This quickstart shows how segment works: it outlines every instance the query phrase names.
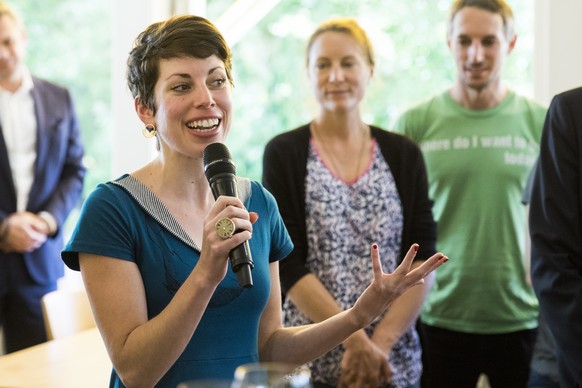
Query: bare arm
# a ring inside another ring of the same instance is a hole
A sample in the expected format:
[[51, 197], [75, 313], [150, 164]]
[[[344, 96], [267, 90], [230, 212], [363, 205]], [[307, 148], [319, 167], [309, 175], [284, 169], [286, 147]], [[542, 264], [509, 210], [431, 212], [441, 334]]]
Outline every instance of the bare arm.
[[441, 252], [434, 255], [417, 268], [411, 270], [412, 261], [419, 245], [414, 244], [411, 248], [400, 266], [391, 274], [384, 274], [381, 267], [377, 246], [373, 248], [371, 253], [374, 275], [374, 279], [372, 283], [360, 296], [352, 308], [343, 311], [317, 324], [288, 328], [281, 328], [280, 308], [281, 302], [276, 264], [272, 264], [271, 273], [272, 282], [270, 299], [261, 319], [259, 336], [260, 356], [262, 361], [278, 361], [302, 364], [315, 359], [339, 344], [355, 332], [368, 325], [388, 308], [392, 302], [412, 286], [423, 283], [425, 277], [448, 259]]
[[[389, 373], [386, 355], [370, 340], [364, 330], [360, 329], [343, 342], [346, 351], [341, 364], [342, 371], [340, 381], [340, 385], [344, 383], [358, 384], [359, 382], [376, 386], [380, 385], [381, 381], [389, 379]], [[299, 309], [304, 314], [313, 322], [320, 322], [343, 311], [337, 302], [317, 277], [312, 274], [308, 274], [299, 280], [288, 292], [288, 296]]]
[[[377, 326], [371, 339], [382, 349], [388, 354], [398, 340], [409, 328], [415, 324], [422, 308], [424, 302], [434, 282], [434, 273], [430, 273], [425, 279], [424, 284], [409, 289], [394, 302], [382, 320]], [[414, 262], [413, 268], [420, 266], [422, 262]]]
[[289, 291], [287, 295], [292, 302], [311, 320], [315, 322], [319, 322], [339, 313], [343, 310], [337, 303], [329, 292], [321, 282], [314, 274], [310, 273], [299, 280]]
[[[228, 268], [228, 252], [237, 245], [250, 238], [252, 227], [248, 214], [239, 200], [233, 197], [220, 197], [204, 222], [202, 250], [198, 263], [167, 306], [156, 316], [148, 320], [147, 306], [144, 286], [139, 269], [135, 263], [118, 259], [88, 254], [80, 254], [80, 267], [96, 321], [115, 369], [126, 386], [137, 387], [153, 387], [176, 361], [186, 347], [197, 327], [211, 297], [216, 287], [224, 277]], [[217, 236], [214, 225], [218, 219], [226, 217], [236, 220], [237, 227], [244, 230], [225, 241]]]
[[114, 367], [126, 386], [153, 386], [171, 367], [186, 347], [199, 322], [216, 285], [204, 280], [195, 268], [192, 274], [180, 288], [168, 306], [157, 316], [148, 321], [145, 292], [141, 276], [135, 263], [122, 260], [84, 254], [80, 254], [81, 270], [97, 323]]

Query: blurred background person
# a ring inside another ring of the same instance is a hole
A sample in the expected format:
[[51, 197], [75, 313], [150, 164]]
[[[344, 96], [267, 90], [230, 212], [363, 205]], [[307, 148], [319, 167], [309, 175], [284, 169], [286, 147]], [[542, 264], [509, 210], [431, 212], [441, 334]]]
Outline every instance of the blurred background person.
[[31, 75], [25, 64], [27, 34], [21, 19], [7, 3], [0, 2], [0, 244], [0, 324], [3, 328], [5, 351], [11, 352], [46, 341], [46, 335], [40, 302], [43, 295], [57, 288], [57, 280], [64, 275], [64, 266], [59, 254], [63, 246], [63, 225], [71, 210], [77, 205], [82, 192], [85, 170], [82, 164], [83, 152], [77, 119], [71, 96], [66, 89]]
[[531, 198], [529, 223], [532, 246], [532, 282], [539, 300], [542, 314], [548, 325], [555, 341], [561, 387], [582, 387], [582, 185], [582, 87], [555, 95], [550, 105], [543, 132], [538, 168], [536, 169]]
[[431, 387], [474, 387], [481, 373], [487, 374], [492, 387], [526, 387], [537, 324], [538, 304], [531, 285], [527, 283], [524, 265], [525, 210], [521, 200], [528, 175], [537, 157], [541, 132], [546, 110], [536, 102], [514, 93], [502, 80], [504, 64], [516, 43], [512, 10], [504, 0], [457, 0], [452, 3], [448, 22], [447, 43], [457, 67], [456, 78], [450, 88], [405, 112], [396, 123], [396, 130], [405, 134], [420, 145], [427, 165], [430, 197], [435, 201], [433, 209], [438, 228], [437, 249], [446, 251], [457, 260], [438, 273], [421, 315], [422, 338], [427, 362], [427, 380]]
[[[422, 154], [416, 145], [404, 137], [365, 123], [361, 116], [360, 105], [374, 72], [374, 55], [371, 44], [364, 30], [352, 18], [335, 18], [323, 22], [309, 38], [306, 53], [306, 67], [313, 91], [319, 104], [319, 113], [313, 121], [274, 138], [266, 146], [263, 164], [263, 184], [275, 197], [295, 248], [280, 268], [282, 287], [285, 294], [284, 325], [299, 325], [322, 321], [350, 307], [371, 280], [370, 263], [366, 246], [377, 240], [383, 253], [383, 267], [391, 270], [395, 269], [412, 243], [421, 244], [414, 267], [435, 252], [436, 229], [428, 196], [427, 179]], [[384, 315], [346, 340], [343, 344], [312, 363], [311, 368], [316, 387], [336, 386], [373, 387], [387, 385], [397, 387], [418, 387], [422, 369], [420, 344], [414, 325], [432, 281], [428, 278], [423, 286], [410, 289], [396, 301]]]

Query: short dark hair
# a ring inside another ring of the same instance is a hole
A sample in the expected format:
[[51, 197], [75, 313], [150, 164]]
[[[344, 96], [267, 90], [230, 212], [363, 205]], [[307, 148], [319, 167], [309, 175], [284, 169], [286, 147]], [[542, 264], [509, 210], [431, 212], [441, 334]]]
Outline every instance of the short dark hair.
[[136, 38], [133, 48], [130, 52], [127, 62], [127, 71], [126, 75], [128, 86], [134, 98], [138, 98], [142, 104], [155, 111], [156, 109], [153, 91], [159, 75], [159, 63], [161, 59], [167, 59], [179, 57], [192, 57], [204, 59], [216, 54], [224, 63], [227, 76], [232, 85], [232, 53], [220, 31], [209, 21], [203, 17], [191, 15], [173, 16], [164, 21], [151, 24]]
[[514, 18], [512, 8], [503, 0], [454, 0], [450, 8], [448, 32], [449, 36], [451, 32], [453, 20], [455, 16], [462, 8], [469, 7], [473, 7], [488, 11], [501, 16], [503, 21], [504, 30], [504, 34], [507, 39], [511, 39], [514, 35]]

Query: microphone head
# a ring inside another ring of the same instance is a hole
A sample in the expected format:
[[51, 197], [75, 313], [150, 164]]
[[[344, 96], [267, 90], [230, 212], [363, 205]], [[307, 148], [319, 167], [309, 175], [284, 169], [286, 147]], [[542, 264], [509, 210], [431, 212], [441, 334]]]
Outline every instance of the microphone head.
[[218, 174], [231, 174], [236, 175], [236, 168], [227, 147], [222, 143], [212, 143], [205, 148], [203, 152], [203, 163], [206, 177], [210, 180], [210, 178], [215, 176]]

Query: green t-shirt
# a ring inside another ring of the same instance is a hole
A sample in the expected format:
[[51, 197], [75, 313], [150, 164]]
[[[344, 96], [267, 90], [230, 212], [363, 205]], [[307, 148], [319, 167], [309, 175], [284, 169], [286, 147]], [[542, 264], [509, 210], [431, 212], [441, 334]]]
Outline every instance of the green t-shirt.
[[526, 215], [521, 200], [528, 174], [538, 155], [540, 138], [546, 109], [534, 102], [510, 92], [502, 102], [494, 108], [476, 111], [463, 108], [445, 92], [405, 112], [396, 124], [396, 131], [403, 133], [418, 143], [425, 157], [429, 181], [429, 193], [434, 202], [433, 212], [438, 225], [437, 248], [448, 256], [451, 260], [437, 271], [435, 284], [426, 301], [421, 318], [427, 324], [451, 330], [470, 333], [493, 334], [535, 328], [537, 324], [538, 304], [532, 288], [527, 284], [523, 262]]

